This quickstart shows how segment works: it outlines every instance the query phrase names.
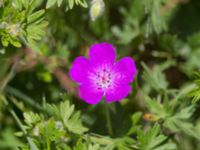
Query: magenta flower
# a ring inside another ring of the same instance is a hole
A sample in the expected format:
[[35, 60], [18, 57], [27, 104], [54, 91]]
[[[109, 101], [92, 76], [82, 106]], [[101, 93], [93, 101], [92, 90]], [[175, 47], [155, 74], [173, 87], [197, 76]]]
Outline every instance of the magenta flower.
[[101, 101], [102, 97], [105, 97], [107, 103], [108, 102], [119, 101], [126, 97], [131, 90], [130, 84], [133, 80], [137, 72], [136, 67], [134, 60], [130, 57], [125, 57], [121, 59], [117, 62], [115, 62], [116, 56], [115, 50], [111, 44], [107, 43], [102, 43], [98, 44], [95, 44], [90, 47], [90, 52], [89, 54], [90, 58], [88, 59], [82, 56], [77, 57], [74, 61], [70, 70], [70, 75], [73, 80], [79, 83], [79, 96], [86, 102], [90, 104], [96, 104]]

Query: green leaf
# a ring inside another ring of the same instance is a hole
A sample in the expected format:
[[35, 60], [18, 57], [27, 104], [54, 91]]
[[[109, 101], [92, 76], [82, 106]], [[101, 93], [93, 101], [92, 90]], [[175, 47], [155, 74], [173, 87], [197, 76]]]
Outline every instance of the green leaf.
[[9, 44], [9, 38], [5, 36], [4, 35], [1, 39], [1, 41], [3, 45], [3, 46], [7, 47]]
[[47, 9], [51, 7], [55, 4], [57, 0], [48, 0], [46, 6]]
[[47, 22], [43, 22], [39, 24], [32, 24], [28, 26], [26, 32], [27, 30], [27, 35], [28, 37], [26, 38], [30, 38], [36, 40], [41, 40], [41, 36], [45, 34], [44, 28], [46, 27], [48, 23]]
[[65, 125], [66, 124], [67, 124], [69, 119], [72, 115], [74, 112], [74, 105], [71, 105], [71, 107], [69, 101], [65, 101], [65, 102], [60, 104], [60, 114], [62, 119]]
[[100, 149], [100, 145], [98, 144], [90, 144], [88, 148], [88, 150], [99, 150]]
[[150, 0], [143, 0], [144, 7], [146, 12], [147, 15], [148, 13], [148, 17], [146, 23], [146, 35], [147, 37], [152, 34], [154, 33], [159, 34], [163, 31], [167, 29], [166, 20], [165, 16], [161, 16], [161, 11], [160, 13], [162, 6], [163, 8], [164, 2], [166, 0], [156, 0], [158, 1]]
[[32, 112], [26, 112], [23, 114], [25, 121], [25, 123], [30, 126], [33, 126], [34, 125], [41, 120], [41, 117], [39, 115]]
[[56, 105], [52, 104], [46, 104], [45, 106], [45, 110], [46, 110], [50, 113], [48, 114], [54, 115], [58, 117], [60, 114], [60, 112]]
[[11, 149], [12, 150], [17, 150], [17, 147], [21, 145], [23, 145], [23, 143], [14, 135], [12, 134], [15, 132], [12, 128], [8, 127], [3, 130], [1, 130], [0, 145], [0, 149], [3, 150]]
[[25, 8], [27, 9], [29, 5], [29, 1], [27, 0], [21, 0], [22, 3]]
[[12, 0], [12, 5], [16, 8], [20, 10], [22, 9], [22, 5], [21, 0]]
[[80, 117], [80, 112], [75, 111], [74, 106], [75, 105], [70, 105], [69, 101], [65, 101], [65, 102], [60, 103], [59, 108], [54, 105], [50, 105], [48, 104], [47, 103], [46, 108], [50, 113], [55, 115], [61, 119], [65, 127], [71, 132], [78, 134], [82, 134], [88, 130], [87, 128], [82, 125], [82, 121]]
[[60, 104], [60, 115], [63, 122], [66, 128], [70, 131], [77, 134], [81, 134], [87, 131], [88, 129], [83, 126], [82, 123], [81, 119], [80, 118], [80, 113], [78, 112], [74, 112], [74, 105], [70, 105], [69, 101], [65, 101], [65, 102]]
[[82, 139], [79, 139], [74, 148], [72, 149], [75, 150], [87, 150], [87, 148], [86, 144], [83, 143]]
[[198, 139], [199, 139], [199, 135], [200, 133], [198, 133], [196, 128], [194, 126], [190, 121], [190, 119], [193, 114], [195, 110], [195, 106], [194, 105], [190, 105], [192, 106], [189, 106], [180, 110], [178, 113], [176, 109], [176, 111], [173, 115], [165, 119], [164, 126], [170, 129], [174, 132], [183, 132], [188, 135], [192, 136]]
[[75, 0], [75, 3], [78, 5], [79, 4], [83, 7], [87, 8], [88, 6], [86, 1], [84, 0]]
[[145, 133], [141, 132], [140, 133], [138, 136], [138, 138], [139, 146], [138, 144], [139, 150], [166, 150], [165, 148], [167, 148], [167, 150], [175, 150], [176, 149], [176, 145], [174, 143], [168, 142], [168, 140], [166, 136], [162, 134], [161, 133], [160, 126], [158, 125], [154, 125], [153, 127], [146, 132]]
[[29, 147], [30, 145], [30, 150], [39, 150], [39, 149], [33, 141], [32, 138], [28, 137], [27, 140], [28, 138]]
[[42, 9], [42, 10], [37, 11], [32, 14], [29, 16], [28, 15], [27, 21], [28, 19], [28, 23], [32, 23], [36, 21], [41, 17], [44, 15], [45, 11], [45, 10]]
[[174, 65], [174, 62], [172, 61], [168, 61], [162, 64], [158, 65], [155, 66], [151, 69], [144, 64], [143, 62], [141, 63], [144, 69], [143, 76], [144, 80], [148, 83], [148, 85], [158, 92], [162, 92], [165, 91], [166, 93], [168, 85], [168, 84], [165, 74], [162, 72], [169, 67]]
[[80, 119], [80, 112], [76, 112], [76, 113], [72, 115], [72, 117], [65, 123], [67, 124], [65, 124], [70, 131], [77, 134], [82, 134], [87, 131], [88, 131], [88, 129], [82, 125], [82, 123]]
[[148, 107], [148, 108], [156, 117], [156, 119], [163, 119], [171, 115], [172, 111], [171, 113], [171, 110], [166, 109], [170, 106], [166, 106], [161, 103], [158, 101], [154, 99], [149, 98], [151, 97], [145, 96], [145, 102], [147, 103]]
[[141, 112], [137, 112], [135, 113], [131, 116], [132, 124], [132, 125], [127, 134], [128, 135], [130, 135], [134, 133], [137, 133], [141, 128], [140, 122], [142, 117], [142, 113]]
[[57, 0], [57, 4], [59, 8], [60, 7], [63, 1], [64, 0]]
[[[76, 5], [81, 5], [81, 6], [86, 8], [88, 6], [86, 1], [84, 0], [66, 0], [68, 5], [67, 8], [72, 9], [76, 3]], [[63, 2], [63, 0], [48, 0], [46, 6], [47, 9], [51, 7], [55, 4], [57, 3], [57, 6], [60, 7]]]
[[194, 104], [195, 103], [198, 102], [200, 99], [200, 73], [196, 73], [195, 87], [194, 88], [188, 95], [194, 99], [192, 100]]
[[156, 120], [157, 122], [160, 118], [162, 120], [163, 124], [163, 126], [169, 129], [173, 132], [183, 132], [188, 135], [190, 135], [196, 138], [198, 138], [198, 134], [194, 126], [190, 121], [190, 119], [192, 116], [195, 110], [195, 106], [193, 105], [191, 105], [187, 107], [182, 108], [181, 105], [175, 107], [173, 102], [172, 100], [170, 104], [168, 99], [167, 98], [168, 103], [164, 104], [159, 101], [153, 100], [147, 96], [145, 96], [145, 100], [148, 106], [148, 108], [153, 115], [155, 115]]
[[59, 138], [63, 136], [65, 132], [63, 130], [61, 122], [59, 123], [60, 122], [55, 122], [54, 118], [53, 117], [51, 118], [46, 122], [41, 122], [43, 123], [39, 125], [39, 128], [40, 132], [44, 137], [52, 142], [57, 140]]
[[193, 48], [191, 49], [196, 49], [200, 47], [200, 32], [198, 32], [194, 34], [193, 35], [188, 37], [187, 40], [188, 44]]
[[13, 46], [17, 47], [21, 47], [21, 44], [18, 40], [14, 38], [10, 38], [10, 42]]
[[72, 9], [74, 5], [74, 0], [68, 0], [69, 8]]
[[175, 112], [177, 113], [173, 116], [181, 120], [187, 120], [192, 116], [195, 111], [195, 107], [196, 106], [192, 105], [187, 107], [183, 109], [182, 108], [180, 112]]

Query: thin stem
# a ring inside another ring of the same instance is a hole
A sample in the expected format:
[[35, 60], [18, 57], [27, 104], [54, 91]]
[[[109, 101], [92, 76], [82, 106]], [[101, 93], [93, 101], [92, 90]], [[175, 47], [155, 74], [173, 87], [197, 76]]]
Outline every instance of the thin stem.
[[19, 118], [15, 112], [15, 111], [10, 108], [9, 105], [8, 101], [4, 98], [3, 97], [3, 101], [6, 106], [8, 109], [8, 110], [11, 114], [17, 123], [18, 125], [21, 129], [24, 135], [28, 134], [27, 133], [27, 132]]
[[104, 103], [105, 109], [105, 113], [107, 125], [108, 131], [110, 135], [113, 135], [113, 132], [111, 120], [109, 109], [109, 108], [108, 104]]
[[11, 114], [17, 123], [18, 125], [21, 129], [24, 135], [25, 135], [28, 142], [31, 148], [31, 149], [38, 150], [39, 150], [35, 144], [29, 136], [27, 136], [27, 132], [19, 118], [15, 112], [15, 111], [10, 108], [9, 105], [8, 101], [4, 98], [3, 97], [3, 101], [6, 106], [7, 106], [8, 110]]
[[25, 129], [20, 120], [16, 114], [13, 110], [9, 109], [10, 112], [13, 117], [16, 121], [18, 125], [21, 129], [24, 134], [26, 135], [27, 133], [26, 129]]
[[47, 141], [46, 139], [47, 145], [47, 150], [51, 150], [49, 138], [47, 136]]
[[9, 86], [8, 85], [5, 89], [6, 92], [15, 96], [19, 98], [25, 102], [26, 103], [34, 107], [39, 110], [42, 110], [43, 112], [43, 108], [31, 98], [20, 91], [19, 90]]
[[12, 67], [11, 70], [5, 78], [2, 83], [0, 87], [0, 91], [3, 91], [6, 86], [8, 83], [15, 75], [14, 71], [16, 66], [16, 62]]

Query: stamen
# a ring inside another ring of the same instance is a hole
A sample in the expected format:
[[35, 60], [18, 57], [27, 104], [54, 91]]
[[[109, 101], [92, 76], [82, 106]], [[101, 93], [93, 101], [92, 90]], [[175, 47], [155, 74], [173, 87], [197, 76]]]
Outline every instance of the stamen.
[[90, 75], [92, 80], [94, 81], [94, 84], [96, 84], [98, 90], [105, 90], [111, 86], [113, 82], [113, 78], [111, 69], [107, 66], [103, 66], [103, 67], [98, 68], [95, 73]]

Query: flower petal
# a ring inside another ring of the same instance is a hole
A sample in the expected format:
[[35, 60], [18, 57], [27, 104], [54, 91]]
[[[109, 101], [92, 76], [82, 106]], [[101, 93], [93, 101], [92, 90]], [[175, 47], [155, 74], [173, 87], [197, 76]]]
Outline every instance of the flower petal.
[[126, 97], [129, 93], [131, 90], [131, 89], [130, 85], [118, 85], [116, 86], [111, 89], [107, 90], [106, 95], [106, 102], [109, 102], [107, 103], [115, 101], [119, 101]]
[[89, 60], [82, 56], [80, 56], [75, 59], [69, 72], [70, 76], [74, 82], [75, 81], [81, 83], [87, 82], [87, 76], [88, 72], [90, 69], [90, 67]]
[[95, 44], [90, 47], [90, 59], [93, 64], [111, 63], [113, 64], [115, 62], [116, 56], [115, 50], [113, 46], [111, 44], [104, 42], [105, 43]]
[[118, 84], [126, 84], [132, 81], [133, 81], [134, 78], [137, 72], [136, 66], [134, 60], [130, 57], [125, 57], [121, 59], [114, 65], [114, 72], [116, 73], [116, 77], [115, 79]]
[[96, 104], [101, 101], [101, 100], [103, 96], [103, 91], [101, 90], [96, 89], [94, 86], [86, 84], [83, 84], [79, 86], [79, 94], [80, 98], [81, 98], [86, 102], [89, 104]]

